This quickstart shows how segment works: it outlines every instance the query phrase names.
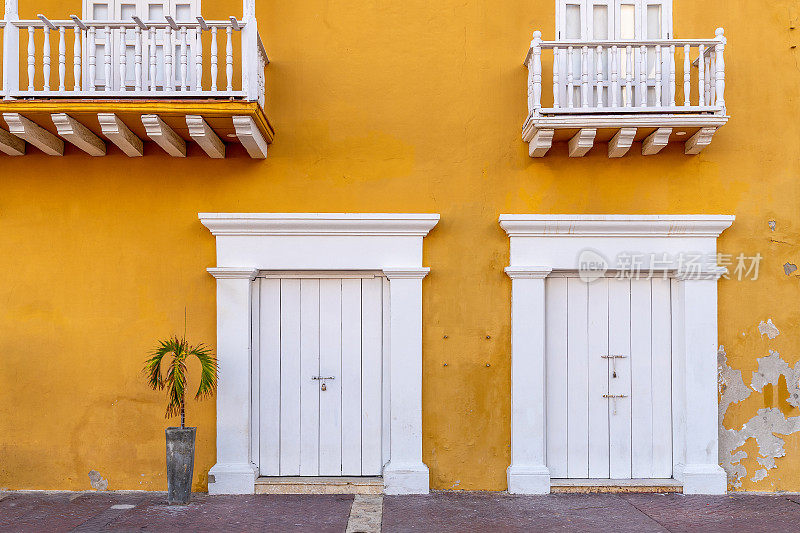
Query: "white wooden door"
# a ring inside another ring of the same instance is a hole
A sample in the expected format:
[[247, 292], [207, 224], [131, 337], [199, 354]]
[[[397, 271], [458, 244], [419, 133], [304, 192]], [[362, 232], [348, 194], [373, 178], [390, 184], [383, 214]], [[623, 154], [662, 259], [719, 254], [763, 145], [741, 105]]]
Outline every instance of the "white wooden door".
[[257, 278], [254, 290], [254, 387], [259, 397], [254, 403], [254, 455], [262, 476], [374, 476], [382, 473], [382, 397], [384, 329], [384, 278], [370, 275], [309, 275]]
[[[672, 37], [672, 0], [557, 0], [557, 39], [571, 41], [636, 40], [668, 39]], [[559, 54], [559, 70], [564, 73], [559, 92], [559, 100], [564, 107], [568, 107], [567, 75], [571, 74], [576, 84], [571, 104], [576, 108], [586, 104], [591, 107], [598, 106], [598, 95], [597, 86], [601, 86], [602, 107], [611, 105], [610, 84], [609, 51], [603, 50], [601, 59], [602, 85], [597, 75], [597, 51], [592, 46], [584, 53], [580, 46], [572, 49], [572, 61], [569, 60], [569, 49], [562, 49]], [[662, 49], [661, 70], [656, 69], [656, 47], [647, 47], [647, 104], [652, 107], [656, 101], [656, 75], [660, 72], [663, 87], [668, 87], [669, 79], [668, 49]], [[639, 47], [635, 46], [629, 51], [625, 48], [620, 48], [618, 70], [621, 79], [626, 80], [632, 64], [634, 81], [639, 79]], [[581, 78], [583, 61], [586, 61], [590, 90], [584, 99], [582, 93]], [[617, 90], [617, 102], [624, 107], [631, 96], [622, 88], [623, 82]], [[665, 89], [662, 93], [662, 106], [670, 103], [669, 91]], [[633, 96], [635, 105], [642, 105], [635, 90]], [[633, 54], [628, 60], [627, 52]]]
[[[115, 20], [131, 22], [133, 16], [137, 16], [146, 23], [151, 22], [165, 23], [167, 16], [171, 16], [177, 23], [186, 22], [196, 22], [196, 17], [200, 15], [200, 0], [84, 0], [83, 19], [95, 21], [110, 21]], [[142, 59], [143, 85], [150, 86], [150, 70], [149, 61], [151, 49], [156, 58], [155, 80], [158, 90], [164, 90], [165, 82], [165, 41], [170, 41], [172, 52], [171, 60], [172, 70], [170, 77], [173, 91], [183, 86], [183, 75], [182, 60], [186, 61], [186, 78], [191, 86], [194, 82], [194, 51], [196, 47], [196, 30], [187, 30], [186, 35], [186, 57], [183, 56], [183, 33], [174, 30], [167, 39], [166, 30], [160, 29], [155, 32], [155, 44], [151, 43], [148, 31], [143, 32], [142, 51]], [[128, 91], [135, 87], [135, 55], [136, 29], [127, 29], [124, 36], [125, 74], [124, 84], [120, 83], [120, 56], [122, 52], [120, 36], [117, 30], [113, 31], [110, 49], [114, 86], [125, 86]], [[106, 50], [106, 35], [102, 29], [98, 29], [95, 38], [95, 50], [97, 65], [95, 83], [95, 89], [102, 89], [105, 85], [104, 57]], [[89, 78], [85, 75], [84, 85]]]
[[553, 478], [603, 479], [672, 478], [671, 317], [671, 296], [670, 281], [666, 279], [601, 279], [589, 284], [576, 277], [551, 277], [546, 282], [546, 430], [547, 464]]

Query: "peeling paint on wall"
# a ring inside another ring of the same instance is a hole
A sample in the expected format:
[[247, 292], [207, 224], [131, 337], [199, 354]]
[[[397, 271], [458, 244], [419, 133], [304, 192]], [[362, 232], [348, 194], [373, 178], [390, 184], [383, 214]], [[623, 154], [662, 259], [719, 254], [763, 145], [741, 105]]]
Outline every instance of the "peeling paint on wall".
[[720, 399], [719, 404], [719, 414], [720, 430], [719, 439], [720, 463], [728, 474], [729, 483], [733, 483], [736, 487], [741, 486], [741, 481], [748, 473], [740, 462], [748, 456], [743, 450], [734, 451], [744, 443], [738, 444], [739, 435], [737, 431], [725, 429], [723, 422], [725, 414], [730, 406], [748, 398], [752, 392], [744, 383], [741, 371], [732, 369], [728, 364], [727, 355], [724, 346], [720, 346], [718, 353], [718, 382]]
[[107, 490], [108, 486], [108, 480], [103, 478], [101, 474], [95, 470], [91, 470], [88, 474], [91, 486], [95, 489], [99, 491], [103, 491]]
[[[776, 468], [776, 459], [786, 455], [784, 436], [800, 432], [800, 416], [787, 416], [800, 406], [800, 361], [792, 368], [776, 350], [770, 350], [768, 356], [758, 359], [758, 369], [752, 373], [750, 387], [746, 387], [741, 371], [732, 369], [728, 364], [727, 354], [723, 345], [718, 353], [719, 371], [720, 462], [728, 475], [729, 483], [738, 488], [742, 486], [742, 480], [749, 475], [741, 461], [749, 456], [741, 448], [750, 438], [755, 439], [759, 450], [756, 460], [761, 467], [752, 474], [751, 481], [757, 482], [767, 478], [770, 470]], [[731, 405], [742, 402], [749, 397], [753, 391], [764, 394], [765, 408], [761, 409], [739, 429], [727, 429], [724, 425], [725, 414]], [[759, 332], [772, 340], [779, 335], [778, 329], [770, 320], [760, 323]], [[778, 405], [774, 405], [776, 388]]]
[[766, 334], [770, 340], [771, 340], [778, 336], [780, 332], [777, 327], [773, 324], [772, 319], [768, 319], [766, 322], [762, 321], [759, 325], [759, 331], [762, 337]]
[[784, 264], [784, 270], [786, 275], [789, 276], [793, 273], [798, 270], [798, 266], [792, 263], [788, 262]]

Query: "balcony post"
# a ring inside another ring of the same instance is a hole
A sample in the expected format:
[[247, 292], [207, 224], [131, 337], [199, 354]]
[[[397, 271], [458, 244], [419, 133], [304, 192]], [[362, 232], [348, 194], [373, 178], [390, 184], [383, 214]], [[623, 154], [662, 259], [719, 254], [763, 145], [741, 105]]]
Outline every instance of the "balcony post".
[[258, 44], [258, 32], [255, 14], [255, 0], [243, 0], [243, 20], [245, 24], [242, 34], [242, 90], [246, 92], [246, 98], [250, 101], [258, 101], [261, 95], [259, 93], [259, 75], [258, 70], [260, 67]]
[[3, 49], [3, 70], [2, 89], [6, 99], [12, 99], [11, 94], [19, 90], [19, 28], [12, 23], [19, 20], [18, 11], [18, 4], [17, 0], [5, 0], [5, 12], [4, 19], [6, 23], [4, 28]]
[[716, 69], [716, 77], [715, 81], [716, 89], [716, 105], [725, 113], [726, 102], [724, 98], [725, 84], [725, 72], [724, 51], [727, 40], [724, 35], [724, 28], [719, 28], [715, 31], [718, 43], [715, 47], [716, 61], [715, 67]]
[[542, 77], [541, 49], [541, 32], [537, 30], [533, 34], [533, 39], [531, 43], [531, 58], [528, 66], [529, 70], [529, 116], [536, 115], [541, 107]]

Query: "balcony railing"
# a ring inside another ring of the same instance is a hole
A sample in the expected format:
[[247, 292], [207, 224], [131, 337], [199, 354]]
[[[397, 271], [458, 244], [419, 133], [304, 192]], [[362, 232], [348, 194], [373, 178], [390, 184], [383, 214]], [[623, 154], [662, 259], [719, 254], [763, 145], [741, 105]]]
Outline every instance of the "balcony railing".
[[34, 20], [20, 20], [8, 15], [0, 24], [3, 29], [3, 76], [2, 95], [5, 99], [66, 97], [74, 98], [233, 98], [264, 103], [264, 70], [268, 60], [258, 33], [255, 18], [220, 20], [204, 20], [201, 16], [192, 22], [180, 22], [168, 17], [161, 21], [144, 21], [136, 17], [126, 20], [85, 21], [74, 15], [66, 20], [51, 20], [41, 14]]
[[[720, 27], [713, 39], [542, 41], [541, 32], [536, 31], [525, 63], [529, 70], [528, 85], [528, 116], [523, 129], [523, 140], [529, 143], [531, 157], [545, 157], [555, 140], [569, 140], [569, 156], [581, 157], [591, 150], [596, 140], [609, 141], [609, 157], [623, 157], [635, 141], [642, 141], [644, 155], [655, 155], [672, 140], [685, 136], [685, 153], [696, 154], [711, 143], [714, 132], [728, 121], [725, 97], [725, 35]], [[547, 72], [543, 71], [543, 62], [553, 69]], [[553, 79], [542, 79], [549, 73]]]
[[[683, 113], [690, 112], [725, 113], [725, 74], [724, 51], [726, 42], [722, 28], [716, 31], [716, 39], [611, 41], [541, 41], [541, 32], [536, 31], [526, 63], [529, 68], [529, 114], [578, 113]], [[542, 55], [544, 50], [552, 50], [552, 107], [543, 107]], [[682, 72], [676, 69], [676, 54], [681, 51]], [[682, 85], [682, 96], [678, 102], [678, 85]], [[693, 75], [692, 66], [697, 67], [697, 73]]]

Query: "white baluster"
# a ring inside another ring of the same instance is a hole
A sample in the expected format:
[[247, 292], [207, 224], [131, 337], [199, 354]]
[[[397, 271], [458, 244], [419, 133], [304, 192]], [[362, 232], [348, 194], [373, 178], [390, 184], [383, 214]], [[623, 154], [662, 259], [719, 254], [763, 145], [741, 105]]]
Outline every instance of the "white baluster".
[[104, 63], [105, 85], [105, 91], [112, 91], [112, 55], [111, 51], [112, 43], [112, 35], [110, 26], [105, 26], [104, 31], [105, 38], [104, 49]]
[[81, 77], [82, 73], [81, 56], [81, 29], [77, 25], [74, 29], [73, 63], [74, 90], [77, 92], [81, 90]]
[[713, 49], [710, 56], [709, 67], [709, 90], [708, 95], [709, 101], [709, 105], [715, 105], [716, 99], [716, 54]]
[[173, 31], [172, 27], [167, 27], [164, 32], [164, 56], [165, 60], [164, 73], [164, 90], [169, 92], [174, 90], [174, 80], [173, 57], [173, 53], [174, 49], [172, 37], [173, 35]]
[[89, 28], [87, 35], [87, 45], [88, 67], [89, 71], [88, 76], [88, 85], [87, 90], [92, 91], [96, 91], [96, 28], [93, 26]]
[[620, 86], [619, 85], [619, 56], [620, 50], [617, 46], [613, 46], [611, 50], [611, 55], [610, 59], [611, 65], [611, 99], [610, 106], [613, 108], [619, 107], [619, 102], [618, 95]]
[[44, 35], [43, 48], [43, 76], [44, 80], [43, 91], [50, 91], [51, 59], [50, 40], [50, 28], [46, 24], [43, 30]]
[[700, 44], [699, 48], [698, 69], [698, 74], [699, 78], [698, 82], [699, 98], [699, 105], [702, 106], [706, 105], [706, 72], [705, 49], [705, 45]]
[[688, 44], [684, 46], [684, 106], [687, 107], [691, 105], [691, 72], [690, 51], [690, 47]]
[[27, 30], [28, 30], [27, 64], [28, 84], [28, 91], [34, 91], [35, 63], [35, 51], [34, 34], [35, 28], [32, 26], [28, 26]]
[[217, 32], [218, 28], [215, 26], [211, 28], [211, 91], [217, 91], [218, 62], [218, 55], [217, 36]]
[[639, 106], [643, 107], [647, 107], [647, 49], [645, 46], [641, 46], [639, 56]]
[[58, 69], [59, 79], [59, 91], [65, 91], [66, 89], [65, 85], [66, 69], [66, 42], [65, 38], [66, 30], [66, 26], [59, 26], [59, 65]]
[[675, 52], [676, 48], [675, 45], [671, 45], [669, 49], [669, 54], [670, 58], [669, 65], [669, 96], [670, 94], [669, 106], [673, 107], [676, 106], [676, 71]]
[[119, 63], [118, 67], [119, 75], [119, 91], [127, 91], [127, 56], [126, 29], [123, 27], [118, 30], [119, 36]]
[[149, 29], [149, 83], [150, 91], [155, 92], [157, 89], [157, 76], [156, 49], [157, 43], [156, 34], [156, 30], [152, 25]]
[[574, 106], [574, 50], [572, 46], [568, 47], [567, 68], [567, 90], [568, 108], [573, 108]]
[[588, 108], [590, 105], [589, 82], [589, 51], [588, 46], [583, 46], [581, 52], [581, 102], [583, 108]]
[[724, 32], [723, 28], [718, 28], [715, 33], [719, 43], [715, 47], [716, 62], [715, 67], [715, 82], [716, 106], [724, 110], [726, 106], [724, 95], [725, 89], [725, 70], [724, 51], [727, 40], [724, 36]]
[[180, 59], [181, 77], [181, 90], [188, 91], [190, 86], [188, 78], [188, 52], [187, 33], [187, 29], [185, 26], [180, 28], [180, 37], [181, 55]]
[[596, 93], [596, 107], [600, 108], [604, 107], [603, 98], [604, 89], [603, 62], [603, 50], [602, 46], [597, 46], [595, 53], [596, 55], [596, 82], [597, 86]]
[[553, 108], [560, 108], [560, 90], [561, 84], [560, 61], [560, 51], [558, 47], [554, 47], [553, 50], [553, 95], [554, 99], [553, 104]]
[[528, 106], [530, 115], [536, 114], [541, 107], [542, 77], [541, 52], [541, 32], [537, 30], [533, 34], [533, 39], [531, 45], [532, 54], [531, 61], [529, 65], [529, 99]]
[[137, 25], [135, 32], [134, 55], [134, 91], [141, 92], [143, 83], [142, 54], [143, 41], [142, 28]]
[[663, 48], [658, 44], [655, 48], [655, 104], [656, 107], [660, 107], [664, 104], [662, 98], [663, 92], [662, 62], [663, 60]]
[[233, 60], [232, 37], [232, 27], [228, 26], [226, 29], [227, 38], [226, 47], [226, 65], [227, 91], [232, 91], [233, 89], [232, 80], [233, 82]]
[[202, 35], [202, 29], [198, 28], [196, 31], [195, 60], [195, 91], [202, 91], [203, 58]]
[[634, 49], [630, 46], [626, 46], [626, 63], [627, 67], [626, 72], [626, 77], [627, 107], [634, 107], [634, 95], [633, 82], [635, 69], [634, 68]]

